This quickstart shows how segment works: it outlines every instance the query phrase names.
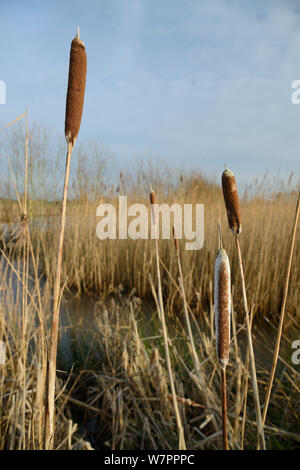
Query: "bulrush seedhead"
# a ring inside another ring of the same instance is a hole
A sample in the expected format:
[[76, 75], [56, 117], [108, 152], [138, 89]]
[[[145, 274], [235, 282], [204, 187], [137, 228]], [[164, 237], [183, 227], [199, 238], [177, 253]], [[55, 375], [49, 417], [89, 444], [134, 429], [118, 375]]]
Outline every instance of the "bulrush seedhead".
[[225, 368], [228, 363], [229, 358], [230, 336], [230, 324], [231, 302], [231, 292], [230, 269], [229, 259], [225, 250], [222, 245], [221, 236], [220, 237], [220, 247], [217, 253], [217, 257], [215, 261], [214, 280], [215, 285], [214, 288], [215, 323], [216, 345], [218, 360], [222, 368]]
[[228, 218], [229, 226], [232, 232], [238, 234], [242, 232], [242, 227], [240, 211], [240, 206], [239, 199], [236, 182], [235, 178], [234, 173], [225, 166], [225, 169], [222, 175], [222, 185], [225, 204]]
[[65, 135], [67, 142], [73, 146], [78, 135], [81, 122], [84, 100], [87, 66], [87, 57], [84, 43], [79, 38], [79, 29], [77, 36], [72, 40], [70, 52], [68, 86], [66, 102], [65, 131]]
[[150, 190], [150, 199], [152, 215], [152, 219], [155, 226], [156, 226], [157, 222], [157, 213], [156, 209], [157, 201], [156, 194], [152, 188]]

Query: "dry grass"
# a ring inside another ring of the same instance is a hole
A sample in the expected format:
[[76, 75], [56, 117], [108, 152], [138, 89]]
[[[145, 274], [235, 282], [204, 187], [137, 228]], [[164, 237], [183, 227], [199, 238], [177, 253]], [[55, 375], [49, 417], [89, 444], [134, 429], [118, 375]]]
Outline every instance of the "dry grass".
[[[71, 449], [83, 447], [90, 448], [86, 441], [95, 449], [176, 449], [178, 444], [178, 434], [168, 381], [168, 372], [165, 360], [164, 345], [157, 309], [151, 307], [150, 311], [134, 293], [125, 298], [120, 290], [110, 301], [94, 303], [94, 321], [83, 321], [70, 330], [72, 348], [65, 363], [64, 356], [59, 348], [56, 413], [57, 418], [54, 448]], [[1, 311], [3, 337], [8, 345], [7, 362], [2, 368], [0, 390], [1, 415], [0, 420], [0, 446], [4, 449], [22, 449], [25, 435], [26, 449], [42, 449], [40, 430], [42, 417], [41, 406], [44, 396], [39, 365], [42, 359], [40, 316], [48, 326], [51, 316], [49, 284], [42, 289], [41, 313], [36, 303], [37, 294], [34, 274], [30, 271], [28, 306], [28, 317], [25, 346], [27, 352], [25, 397], [26, 395], [25, 420], [22, 427], [22, 388], [23, 380], [22, 359], [23, 355], [20, 323], [22, 307], [14, 298], [13, 283], [22, 296], [22, 284], [8, 271], [1, 278], [2, 294]], [[199, 361], [203, 387], [199, 382], [192, 360], [184, 317], [172, 317], [168, 310], [166, 321], [168, 326], [170, 354], [178, 404], [188, 449], [218, 449], [222, 446], [220, 389], [221, 383], [214, 339], [210, 334], [209, 313], [202, 321], [191, 319], [194, 339]], [[299, 373], [290, 363], [286, 355], [280, 355], [280, 371], [276, 378], [265, 430], [268, 448], [295, 448], [299, 439]], [[241, 349], [244, 345], [242, 332], [239, 323], [237, 337], [233, 336], [227, 373], [228, 387], [228, 427], [230, 448], [237, 449], [241, 447], [242, 417], [244, 398], [247, 365]], [[254, 405], [251, 392], [248, 393], [244, 448], [253, 448], [256, 444]], [[258, 361], [258, 377], [260, 389], [264, 392], [267, 386], [269, 371], [262, 362]], [[15, 266], [17, 274], [23, 271], [21, 262]], [[284, 338], [282, 352], [291, 345]], [[2, 273], [6, 265], [2, 257]], [[233, 345], [237, 339], [238, 348]], [[75, 363], [71, 370], [69, 363]]]

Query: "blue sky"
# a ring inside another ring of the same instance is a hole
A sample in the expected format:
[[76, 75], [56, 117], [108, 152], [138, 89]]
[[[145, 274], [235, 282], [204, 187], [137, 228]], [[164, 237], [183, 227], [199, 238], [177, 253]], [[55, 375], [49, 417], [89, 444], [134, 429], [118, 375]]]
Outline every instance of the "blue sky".
[[84, 114], [78, 141], [97, 140], [112, 152], [119, 166], [129, 166], [138, 158], [159, 157], [178, 167], [202, 169], [209, 174], [222, 171], [225, 161], [244, 180], [249, 180], [269, 170], [272, 175], [293, 171], [299, 177], [300, 163], [300, 106], [291, 103], [291, 82], [300, 78], [300, 5], [298, 1], [256, 0], [141, 0], [68, 0], [36, 1], [0, 0], [0, 80], [5, 81], [7, 89], [6, 105], [0, 105], [0, 125], [10, 122], [29, 106], [30, 120], [46, 124], [63, 139], [65, 103], [70, 43], [80, 25], [81, 39], [87, 44], [88, 72]]

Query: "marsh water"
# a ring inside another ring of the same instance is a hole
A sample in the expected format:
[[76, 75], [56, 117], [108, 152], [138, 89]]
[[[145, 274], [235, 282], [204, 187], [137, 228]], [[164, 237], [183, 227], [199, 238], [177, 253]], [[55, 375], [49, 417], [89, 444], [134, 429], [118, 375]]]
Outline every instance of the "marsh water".
[[[99, 296], [84, 294], [79, 296], [69, 291], [65, 291], [61, 302], [60, 317], [59, 355], [63, 364], [69, 368], [78, 357], [83, 357], [84, 353], [93, 337], [96, 328], [97, 318], [103, 312], [105, 305]], [[1, 281], [0, 300], [6, 313], [13, 306], [14, 311], [22, 311], [22, 278], [23, 274], [22, 261], [14, 261], [12, 265], [2, 256], [0, 260], [0, 267]], [[274, 346], [276, 338], [276, 328], [266, 321], [262, 324], [253, 326], [253, 337], [256, 361], [263, 367], [269, 370], [271, 366]], [[138, 319], [139, 326], [144, 333], [150, 336], [154, 333], [149, 327], [151, 317], [156, 314], [155, 304], [141, 303], [141, 313]], [[46, 281], [41, 277], [39, 283], [42, 297], [45, 301], [46, 311], [50, 327], [51, 317], [51, 291]], [[237, 324], [238, 336], [238, 345], [241, 351], [242, 357], [245, 357], [247, 346], [247, 337], [245, 329], [242, 325]], [[28, 279], [28, 292], [34, 292], [35, 281], [31, 269]], [[297, 338], [290, 334], [290, 345]], [[156, 334], [159, 334], [160, 327], [158, 320]], [[172, 337], [172, 321], [169, 326]], [[210, 334], [208, 327], [205, 334]], [[289, 344], [289, 337], [285, 343]], [[284, 358], [280, 363], [284, 364]], [[28, 304], [31, 298], [28, 297]]]

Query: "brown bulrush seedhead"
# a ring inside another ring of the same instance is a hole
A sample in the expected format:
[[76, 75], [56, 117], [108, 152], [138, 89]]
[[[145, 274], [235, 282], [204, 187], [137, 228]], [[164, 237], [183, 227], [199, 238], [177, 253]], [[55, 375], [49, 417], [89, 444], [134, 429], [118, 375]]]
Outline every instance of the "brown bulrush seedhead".
[[155, 192], [151, 189], [150, 196], [150, 201], [152, 205], [157, 204], [156, 200], [156, 196]]
[[225, 166], [225, 169], [222, 175], [222, 184], [224, 199], [226, 207], [229, 225], [231, 231], [237, 234], [242, 233], [242, 227], [240, 211], [240, 206], [239, 199], [236, 182], [235, 178], [234, 173]]
[[218, 254], [215, 263], [215, 283], [214, 298], [215, 310], [215, 322], [216, 344], [218, 360], [222, 368], [227, 366], [229, 358], [230, 334], [230, 323], [231, 301], [230, 267], [228, 257], [225, 250], [222, 248], [218, 250]]
[[84, 43], [79, 38], [79, 33], [72, 41], [71, 46], [69, 67], [68, 88], [66, 102], [65, 131], [65, 136], [68, 143], [74, 144], [78, 134], [81, 122], [84, 100], [87, 66], [87, 58]]
[[156, 208], [157, 202], [156, 195], [152, 188], [151, 187], [150, 195], [150, 199], [152, 215], [152, 219], [155, 226], [156, 226], [157, 222], [157, 215]]

